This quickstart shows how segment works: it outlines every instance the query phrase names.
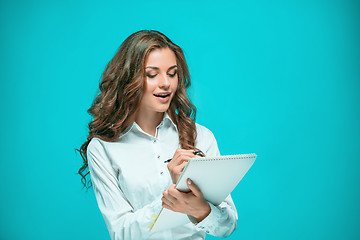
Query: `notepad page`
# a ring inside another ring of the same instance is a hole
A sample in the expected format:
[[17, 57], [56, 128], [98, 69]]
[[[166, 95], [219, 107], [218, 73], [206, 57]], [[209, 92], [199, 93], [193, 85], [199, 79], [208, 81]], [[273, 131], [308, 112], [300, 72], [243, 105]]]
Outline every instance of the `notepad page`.
[[199, 188], [202, 192], [206, 200], [216, 205], [220, 204], [237, 185], [248, 171], [256, 159], [256, 154], [245, 154], [243, 155], [232, 155], [209, 158], [196, 158], [190, 159], [176, 185], [177, 189], [185, 192], [189, 190], [186, 183], [186, 179], [190, 178]]
[[[257, 156], [256, 154], [245, 154], [241, 155], [231, 155], [215, 157], [206, 157], [204, 158], [200, 157], [194, 158], [189, 160], [177, 182], [176, 187], [178, 190], [186, 192], [189, 190], [185, 181], [189, 178], [199, 187], [203, 194], [205, 199], [215, 205], [219, 205], [230, 194], [253, 164]], [[187, 215], [163, 208], [154, 223], [150, 229], [152, 231], [158, 231], [175, 227], [190, 222]]]

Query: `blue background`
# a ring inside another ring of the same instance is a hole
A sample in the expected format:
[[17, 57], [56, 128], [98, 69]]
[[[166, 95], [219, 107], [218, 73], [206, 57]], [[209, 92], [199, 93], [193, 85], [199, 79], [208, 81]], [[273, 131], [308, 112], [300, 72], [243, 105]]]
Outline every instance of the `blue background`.
[[188, 62], [193, 83], [189, 94], [198, 109], [197, 122], [213, 131], [222, 154], [257, 153], [259, 158], [232, 194], [239, 215], [238, 228], [229, 239], [360, 239], [360, 231], [359, 119], [360, 39], [359, 2], [343, 0], [253, 1], [138, 1], [132, 3], [103, 1], [0, 1], [1, 36], [0, 40], [1, 134], [1, 170], [0, 239], [110, 239], [92, 190], [86, 192], [82, 187], [77, 171], [83, 161], [73, 148], [79, 148], [87, 136], [87, 125], [91, 118], [86, 112], [95, 96], [102, 71], [128, 35], [142, 29], [155, 29], [164, 33], [183, 48]]

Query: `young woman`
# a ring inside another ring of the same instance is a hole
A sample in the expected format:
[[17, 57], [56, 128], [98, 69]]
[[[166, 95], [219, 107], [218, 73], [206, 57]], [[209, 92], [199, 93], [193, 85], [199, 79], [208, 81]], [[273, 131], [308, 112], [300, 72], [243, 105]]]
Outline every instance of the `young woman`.
[[[205, 200], [201, 192], [194, 183], [188, 180], [189, 193], [180, 192], [174, 186], [188, 160], [194, 157], [194, 151], [202, 151], [201, 156], [220, 156], [217, 143], [211, 131], [195, 122], [196, 110], [188, 98], [186, 90], [190, 85], [190, 77], [183, 51], [167, 37], [158, 31], [139, 31], [129, 36], [123, 43], [114, 57], [108, 64], [103, 72], [98, 94], [88, 112], [94, 117], [89, 124], [89, 136], [80, 149], [84, 164], [79, 171], [83, 184], [87, 186], [85, 177], [90, 172], [91, 181], [100, 210], [103, 216], [112, 240], [117, 239], [204, 239], [206, 234], [222, 237], [230, 235], [236, 227], [237, 213], [230, 195], [218, 207]], [[149, 228], [155, 216], [162, 207], [189, 215], [189, 224], [159, 232], [150, 232]], [[169, 163], [163, 162], [171, 158]], [[88, 166], [90, 170], [85, 174]]]

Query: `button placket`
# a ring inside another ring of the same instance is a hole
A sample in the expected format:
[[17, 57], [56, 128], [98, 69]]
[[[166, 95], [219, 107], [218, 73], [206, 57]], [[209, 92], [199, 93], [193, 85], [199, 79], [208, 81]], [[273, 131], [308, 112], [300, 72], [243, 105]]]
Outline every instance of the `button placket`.
[[156, 129], [155, 137], [153, 140], [154, 149], [155, 155], [159, 169], [159, 174], [165, 182], [167, 178], [166, 179], [167, 174], [166, 173], [167, 169], [166, 164], [163, 164], [164, 161], [161, 150], [161, 142], [159, 139], [160, 130], [164, 123], [162, 121]]
[[155, 136], [156, 137], [152, 140], [153, 144], [155, 157], [157, 163], [159, 174], [160, 176], [164, 176], [164, 173], [163, 164], [161, 164], [161, 158], [160, 143], [158, 137], [158, 129]]

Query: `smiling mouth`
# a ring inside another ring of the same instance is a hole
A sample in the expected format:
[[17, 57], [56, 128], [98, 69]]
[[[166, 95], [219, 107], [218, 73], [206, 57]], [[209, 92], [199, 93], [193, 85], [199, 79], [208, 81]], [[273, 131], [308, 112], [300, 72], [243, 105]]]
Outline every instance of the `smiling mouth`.
[[165, 98], [171, 95], [170, 94], [170, 93], [166, 94], [154, 94], [154, 96], [158, 97]]

